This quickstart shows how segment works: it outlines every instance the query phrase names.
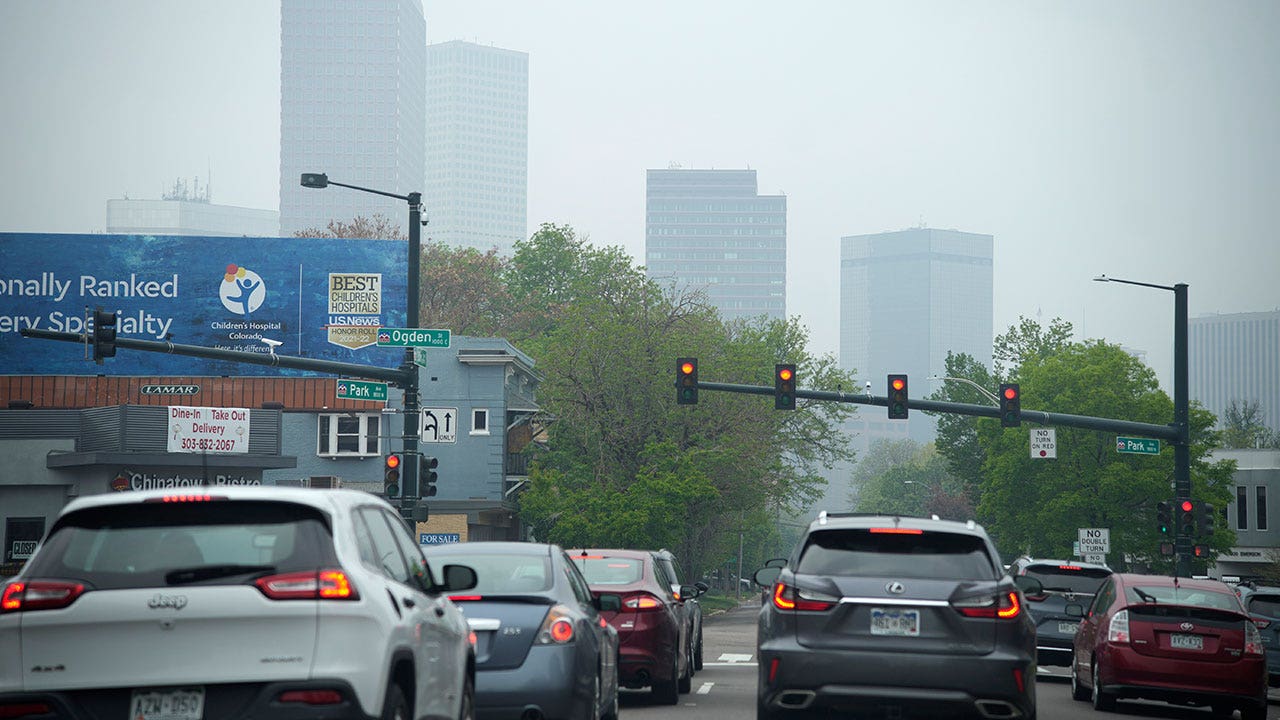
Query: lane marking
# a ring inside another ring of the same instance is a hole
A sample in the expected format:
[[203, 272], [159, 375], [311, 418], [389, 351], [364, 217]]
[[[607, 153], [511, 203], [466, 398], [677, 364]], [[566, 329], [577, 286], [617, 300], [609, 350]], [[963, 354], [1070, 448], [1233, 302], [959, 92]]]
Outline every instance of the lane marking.
[[741, 662], [747, 662], [751, 660], [753, 656], [752, 654], [745, 654], [723, 653], [719, 657], [719, 661], [728, 663]]
[[757, 667], [757, 663], [753, 662], [705, 662], [703, 667], [730, 667], [753, 668]]
[[708, 695], [715, 683], [713, 682], [704, 682], [697, 691], [697, 694], [702, 695]]

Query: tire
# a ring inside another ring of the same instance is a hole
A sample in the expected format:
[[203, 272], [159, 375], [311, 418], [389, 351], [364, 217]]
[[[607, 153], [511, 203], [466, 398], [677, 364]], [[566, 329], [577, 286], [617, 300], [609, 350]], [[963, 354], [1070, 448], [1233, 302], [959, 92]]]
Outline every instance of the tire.
[[613, 690], [612, 699], [608, 707], [601, 716], [601, 720], [618, 720], [619, 716], [619, 694], [616, 673], [612, 684]]
[[676, 677], [678, 669], [678, 657], [673, 657], [670, 680], [661, 680], [655, 679], [651, 687], [651, 693], [656, 703], [663, 705], [674, 705], [678, 703], [679, 699], [679, 695], [677, 685], [678, 681]]
[[603, 683], [599, 669], [595, 676], [593, 692], [586, 717], [590, 720], [602, 720], [601, 703], [602, 689]]
[[1070, 680], [1071, 696], [1073, 700], [1080, 701], [1085, 701], [1090, 699], [1090, 691], [1082, 686], [1079, 681], [1078, 672], [1078, 665], [1072, 660], [1071, 667]]
[[469, 674], [465, 678], [459, 713], [459, 720], [475, 720], [474, 683], [474, 678]]
[[1106, 712], [1114, 711], [1116, 698], [1111, 694], [1103, 691], [1100, 680], [1100, 673], [1096, 660], [1092, 667], [1091, 679], [1093, 685], [1091, 691], [1092, 704], [1095, 710]]
[[698, 636], [694, 659], [694, 664], [695, 670], [702, 670], [704, 666], [703, 657], [703, 641], [701, 629]]
[[384, 699], [381, 716], [381, 720], [410, 720], [411, 713], [404, 695], [399, 685], [393, 683], [388, 685]]
[[1252, 704], [1241, 706], [1240, 709], [1241, 720], [1267, 720], [1268, 704], [1265, 701], [1260, 704]]
[[683, 695], [691, 692], [693, 673], [694, 675], [692, 648], [690, 644], [686, 649], [686, 662], [684, 675], [680, 677], [678, 684], [678, 692]]

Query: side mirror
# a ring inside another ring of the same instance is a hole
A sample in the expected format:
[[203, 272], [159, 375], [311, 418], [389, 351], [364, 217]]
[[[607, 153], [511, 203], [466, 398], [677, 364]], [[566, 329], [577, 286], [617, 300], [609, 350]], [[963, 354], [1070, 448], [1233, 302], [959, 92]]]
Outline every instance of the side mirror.
[[770, 587], [775, 583], [781, 572], [782, 568], [774, 566], [767, 566], [756, 571], [753, 577], [754, 582], [762, 587], [766, 588]]
[[622, 607], [622, 600], [620, 595], [606, 593], [593, 598], [592, 604], [599, 612], [620, 612]]
[[1064, 612], [1068, 617], [1077, 618], [1084, 618], [1085, 616], [1083, 605], [1078, 603], [1067, 603], [1064, 608]]
[[708, 591], [710, 586], [706, 582], [698, 581], [694, 583], [696, 588], [701, 592], [699, 593], [704, 593]]
[[774, 559], [767, 560], [763, 567], [774, 567], [781, 568], [787, 565], [787, 558], [774, 558]]
[[472, 589], [477, 585], [477, 575], [470, 566], [450, 564], [444, 566], [443, 571], [444, 583], [439, 587], [446, 591], [453, 592]]
[[1015, 585], [1022, 591], [1024, 595], [1035, 596], [1044, 594], [1043, 584], [1037, 579], [1033, 577], [1025, 575], [1018, 575], [1013, 578]]
[[680, 597], [685, 600], [693, 599], [701, 595], [703, 591], [695, 585], [682, 585], [680, 588]]

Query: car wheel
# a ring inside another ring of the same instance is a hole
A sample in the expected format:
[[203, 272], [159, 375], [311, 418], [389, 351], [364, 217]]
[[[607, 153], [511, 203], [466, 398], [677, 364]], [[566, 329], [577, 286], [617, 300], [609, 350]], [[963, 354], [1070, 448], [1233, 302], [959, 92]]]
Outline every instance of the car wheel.
[[704, 666], [703, 655], [703, 640], [701, 630], [699, 632], [695, 654], [695, 670], [702, 670]]
[[1260, 704], [1251, 704], [1240, 707], [1241, 720], [1267, 720], [1268, 704], [1265, 701]]
[[462, 704], [458, 709], [458, 720], [476, 720], [476, 679], [467, 674], [467, 679], [462, 684]]
[[1083, 687], [1079, 680], [1078, 671], [1078, 665], [1073, 659], [1071, 665], [1070, 680], [1071, 696], [1073, 700], [1080, 701], [1084, 701], [1090, 699], [1090, 692]]
[[601, 673], [597, 671], [594, 682], [593, 693], [587, 715], [591, 720], [601, 720], [602, 684]]
[[608, 703], [608, 707], [602, 716], [601, 720], [618, 720], [619, 716], [619, 693], [616, 675], [612, 684], [613, 689], [611, 701]]
[[1100, 681], [1100, 675], [1099, 666], [1096, 661], [1092, 667], [1091, 679], [1092, 683], [1092, 687], [1091, 696], [1094, 709], [1100, 711], [1112, 711], [1115, 707], [1115, 698], [1112, 694], [1104, 692]]
[[654, 679], [651, 688], [652, 695], [658, 704], [671, 705], [677, 704], [679, 699], [677, 686], [678, 662], [678, 657], [673, 657], [671, 672], [671, 679], [667, 680]]
[[686, 665], [684, 675], [679, 679], [678, 686], [678, 692], [685, 695], [691, 691], [693, 672], [693, 659], [691, 653], [686, 653]]
[[384, 700], [381, 716], [381, 720], [410, 720], [411, 715], [404, 695], [399, 685], [393, 683], [388, 686]]

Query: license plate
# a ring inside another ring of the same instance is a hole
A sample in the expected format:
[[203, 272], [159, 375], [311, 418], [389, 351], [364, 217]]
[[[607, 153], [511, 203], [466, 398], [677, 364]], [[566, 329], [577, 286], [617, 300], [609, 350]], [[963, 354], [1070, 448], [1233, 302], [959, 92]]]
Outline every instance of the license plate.
[[914, 609], [882, 608], [872, 608], [870, 630], [872, 635], [917, 637], [920, 633], [920, 612]]
[[1203, 637], [1198, 635], [1174, 634], [1170, 638], [1170, 644], [1172, 648], [1181, 649], [1203, 650]]
[[134, 690], [132, 694], [130, 717], [125, 720], [201, 720], [203, 713], [204, 688], [184, 688], [175, 690], [155, 691]]
[[1078, 623], [1058, 622], [1058, 632], [1062, 634], [1074, 635], [1078, 630]]

